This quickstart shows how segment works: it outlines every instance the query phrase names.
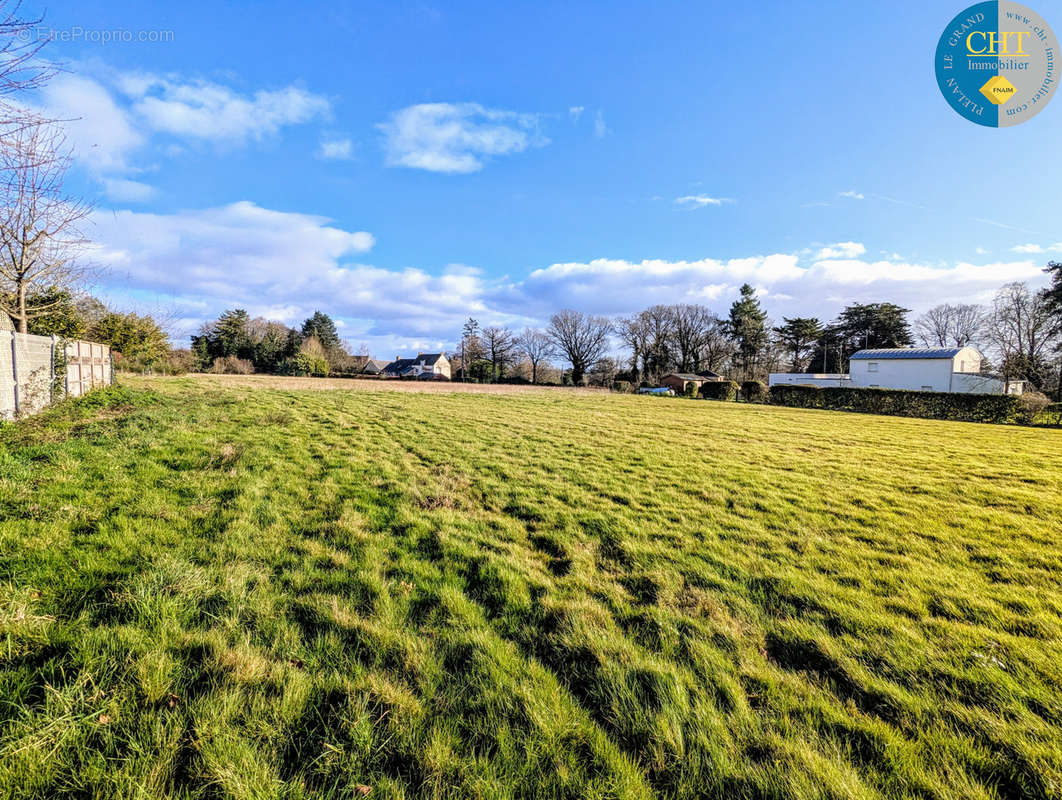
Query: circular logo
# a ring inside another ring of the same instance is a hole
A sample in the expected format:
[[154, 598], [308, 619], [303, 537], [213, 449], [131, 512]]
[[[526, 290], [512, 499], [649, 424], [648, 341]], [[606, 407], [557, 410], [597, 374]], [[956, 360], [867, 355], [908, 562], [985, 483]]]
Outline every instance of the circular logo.
[[942, 34], [936, 51], [935, 70], [940, 89], [952, 108], [968, 120], [988, 127], [1007, 127], [1023, 123], [1044, 109], [1053, 95], [1059, 79], [1060, 56], [1058, 41], [1050, 27], [1037, 13], [1022, 5], [1008, 0], [994, 0], [971, 6], [955, 17]]

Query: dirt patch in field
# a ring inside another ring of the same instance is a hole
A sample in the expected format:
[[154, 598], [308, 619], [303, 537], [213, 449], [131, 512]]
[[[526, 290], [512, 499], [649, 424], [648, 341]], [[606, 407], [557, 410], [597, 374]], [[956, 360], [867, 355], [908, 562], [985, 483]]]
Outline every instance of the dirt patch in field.
[[542, 393], [563, 394], [591, 394], [608, 393], [605, 389], [598, 388], [531, 385], [469, 384], [457, 382], [329, 378], [305, 378], [269, 375], [217, 375], [197, 374], [183, 378], [151, 377], [151, 381], [167, 382], [191, 377], [205, 384], [215, 384], [219, 386], [243, 386], [268, 389], [304, 390], [388, 391], [426, 393], [515, 394]]

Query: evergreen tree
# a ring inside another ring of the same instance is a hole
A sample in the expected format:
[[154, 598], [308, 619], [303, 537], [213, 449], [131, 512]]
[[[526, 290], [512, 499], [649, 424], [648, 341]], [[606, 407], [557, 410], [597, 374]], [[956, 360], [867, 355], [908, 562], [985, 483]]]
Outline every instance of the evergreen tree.
[[795, 372], [804, 372], [808, 367], [809, 362], [823, 334], [823, 327], [817, 318], [798, 318], [783, 318], [784, 325], [773, 328], [779, 345], [788, 357], [791, 369]]
[[769, 345], [769, 339], [767, 327], [767, 315], [755, 295], [755, 289], [747, 283], [740, 288], [740, 298], [731, 305], [727, 328], [737, 345], [736, 359], [743, 373], [743, 379], [750, 379], [755, 372], [762, 355]]
[[316, 338], [326, 354], [333, 354], [342, 349], [341, 339], [333, 321], [327, 314], [315, 310], [314, 314], [303, 322], [301, 332], [304, 339]]

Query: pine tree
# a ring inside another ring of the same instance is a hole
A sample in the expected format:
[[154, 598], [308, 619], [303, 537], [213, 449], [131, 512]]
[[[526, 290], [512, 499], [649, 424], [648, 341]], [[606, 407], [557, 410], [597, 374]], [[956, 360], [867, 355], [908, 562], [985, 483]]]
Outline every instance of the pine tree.
[[755, 295], [755, 289], [747, 283], [740, 288], [740, 298], [731, 305], [728, 323], [728, 331], [737, 344], [737, 352], [735, 356], [743, 373], [743, 379], [752, 378], [761, 357], [769, 343], [766, 314]]

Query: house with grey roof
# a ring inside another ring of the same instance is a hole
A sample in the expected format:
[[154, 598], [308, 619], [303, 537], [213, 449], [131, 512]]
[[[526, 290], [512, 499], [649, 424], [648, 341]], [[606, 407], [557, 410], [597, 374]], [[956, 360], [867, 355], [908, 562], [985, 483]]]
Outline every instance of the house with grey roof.
[[857, 388], [871, 388], [975, 394], [1022, 394], [1025, 383], [1021, 381], [1008, 381], [981, 371], [985, 359], [975, 347], [913, 348], [881, 348], [860, 350], [850, 356], [849, 374], [808, 374], [774, 373], [770, 374], [770, 385], [791, 384], [822, 386], [847, 386]]
[[382, 369], [381, 376], [387, 378], [412, 378], [449, 380], [451, 376], [451, 366], [449, 361], [443, 353], [435, 353], [431, 354], [420, 353], [414, 358], [405, 358], [397, 357]]

